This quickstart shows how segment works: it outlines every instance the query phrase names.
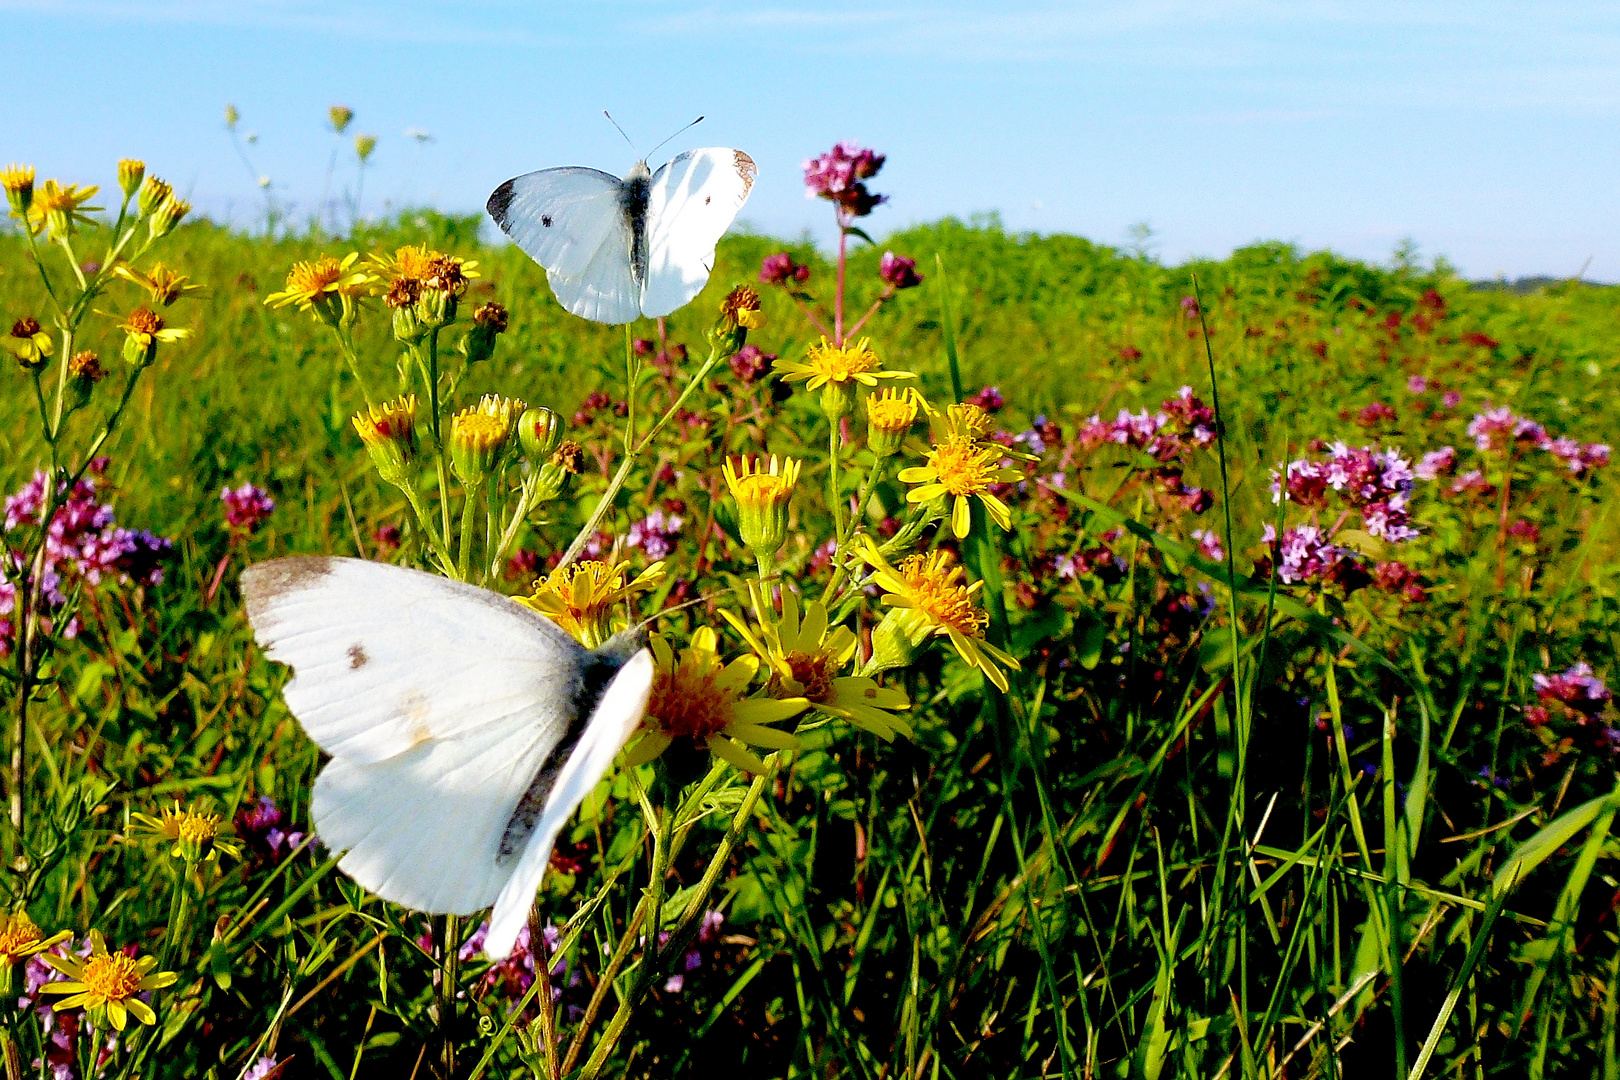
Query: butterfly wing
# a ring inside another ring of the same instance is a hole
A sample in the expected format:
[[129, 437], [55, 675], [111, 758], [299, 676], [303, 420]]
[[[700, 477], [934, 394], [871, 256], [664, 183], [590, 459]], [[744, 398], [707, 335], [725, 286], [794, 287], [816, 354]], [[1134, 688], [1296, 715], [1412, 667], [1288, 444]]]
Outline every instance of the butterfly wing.
[[580, 166], [535, 171], [504, 182], [489, 197], [485, 208], [500, 228], [524, 251], [547, 271], [548, 281], [559, 302], [572, 313], [598, 322], [617, 323], [632, 321], [639, 313], [639, 293], [628, 265], [631, 237], [623, 202], [624, 181], [608, 173]]
[[757, 174], [755, 163], [745, 152], [727, 148], [706, 148], [685, 152], [663, 166], [652, 176], [646, 220], [649, 261], [640, 297], [641, 312], [650, 317], [664, 316], [687, 304], [702, 290], [714, 265], [716, 244], [747, 200]]
[[422, 911], [468, 913], [493, 903], [516, 861], [501, 854], [506, 831], [525, 793], [573, 724], [591, 655], [540, 614], [489, 591], [413, 570], [357, 559], [305, 557], [256, 564], [241, 576], [248, 617], [268, 656], [295, 669], [283, 697], [310, 737], [334, 758], [316, 783], [312, 811], [316, 832], [330, 848], [349, 851], [339, 866], [378, 896]]
[[654, 674], [652, 656], [645, 648], [634, 655], [608, 684], [573, 750], [557, 772], [540, 815], [518, 861], [494, 905], [485, 946], [486, 953], [495, 959], [508, 955], [525, 921], [549, 861], [558, 833], [605, 774], [617, 754], [639, 724], [645, 712]]

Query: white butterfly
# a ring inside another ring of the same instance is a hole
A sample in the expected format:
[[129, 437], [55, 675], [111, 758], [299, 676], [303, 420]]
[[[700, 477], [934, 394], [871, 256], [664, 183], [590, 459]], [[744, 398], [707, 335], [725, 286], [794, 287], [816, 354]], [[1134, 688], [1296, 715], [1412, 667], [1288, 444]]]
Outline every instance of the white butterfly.
[[485, 208], [512, 240], [546, 270], [550, 287], [561, 305], [578, 316], [602, 323], [623, 324], [642, 315], [659, 318], [689, 303], [706, 284], [714, 263], [716, 245], [746, 201], [758, 172], [754, 161], [743, 151], [726, 148], [704, 148], [683, 153], [651, 174], [645, 161], [638, 161], [622, 180], [604, 171], [580, 167], [549, 168], [510, 179], [492, 193]]
[[247, 616], [266, 655], [296, 669], [283, 697], [310, 737], [333, 758], [317, 779], [312, 800], [313, 829], [329, 849], [346, 852], [338, 867], [383, 899], [429, 913], [469, 914], [494, 904], [485, 950], [493, 959], [507, 956], [526, 920], [560, 830], [605, 773], [645, 712], [655, 667], [636, 630], [618, 635], [597, 651], [586, 650], [547, 618], [499, 594], [419, 571], [352, 558], [294, 557], [256, 564], [241, 574]]

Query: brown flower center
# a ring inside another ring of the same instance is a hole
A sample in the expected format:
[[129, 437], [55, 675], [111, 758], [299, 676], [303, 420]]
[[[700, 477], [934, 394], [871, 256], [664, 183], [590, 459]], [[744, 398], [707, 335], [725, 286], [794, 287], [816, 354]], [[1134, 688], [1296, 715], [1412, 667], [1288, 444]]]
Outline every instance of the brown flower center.
[[11, 330], [11, 335], [18, 338], [30, 338], [41, 331], [40, 324], [32, 317], [22, 317], [15, 322]]
[[815, 702], [824, 702], [831, 696], [833, 681], [833, 660], [825, 651], [812, 654], [795, 651], [787, 654], [785, 660], [791, 670], [793, 679], [803, 687], [803, 696]]
[[734, 703], [731, 695], [715, 684], [719, 671], [695, 671], [683, 664], [671, 672], [661, 672], [654, 683], [647, 712], [658, 719], [659, 725], [666, 734], [676, 738], [685, 737], [700, 742], [723, 731], [732, 720]]

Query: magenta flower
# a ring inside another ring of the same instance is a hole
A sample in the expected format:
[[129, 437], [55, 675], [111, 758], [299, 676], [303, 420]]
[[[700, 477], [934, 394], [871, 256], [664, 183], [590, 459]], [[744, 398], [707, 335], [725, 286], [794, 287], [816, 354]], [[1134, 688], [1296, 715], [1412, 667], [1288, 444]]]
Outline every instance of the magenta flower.
[[269, 517], [275, 509], [275, 503], [266, 491], [250, 483], [244, 483], [241, 487], [234, 490], [228, 487], [222, 489], [221, 498], [225, 505], [225, 521], [233, 531], [239, 531], [245, 535], [255, 532]]
[[1183, 314], [1187, 319], [1192, 320], [1199, 318], [1201, 309], [1195, 297], [1189, 295], [1182, 298], [1180, 302], [1180, 306]]
[[917, 287], [922, 281], [924, 277], [916, 272], [916, 263], [913, 258], [895, 255], [891, 250], [883, 255], [880, 264], [880, 277], [888, 285], [897, 290]]
[[840, 142], [829, 151], [803, 163], [807, 198], [825, 198], [835, 203], [843, 214], [853, 217], [867, 216], [873, 208], [888, 200], [886, 196], [871, 194], [862, 181], [875, 176], [886, 160], [885, 156], [852, 143]]
[[263, 1056], [244, 1074], [242, 1080], [277, 1080], [282, 1074], [282, 1069], [274, 1056]]
[[802, 283], [810, 278], [810, 267], [797, 264], [789, 252], [781, 252], [763, 258], [758, 277], [761, 282], [767, 284], [785, 284], [790, 281]]
[[1407, 380], [1406, 387], [1408, 392], [1415, 395], [1425, 393], [1428, 388], [1428, 381], [1426, 377], [1422, 375], [1412, 375]]
[[964, 398], [964, 403], [978, 406], [986, 411], [992, 413], [998, 411], [1005, 406], [1005, 399], [998, 386], [986, 386]]
[[1559, 674], [1538, 673], [1532, 677], [1532, 685], [1543, 706], [1556, 702], [1583, 718], [1593, 717], [1601, 713], [1611, 699], [1611, 693], [1602, 679], [1598, 678], [1587, 663], [1579, 662]]
[[270, 795], [261, 795], [256, 803], [250, 808], [239, 810], [234, 819], [236, 834], [250, 851], [273, 863], [292, 853], [304, 841], [305, 833], [283, 829], [284, 815]]
[[1449, 445], [1438, 450], [1424, 454], [1415, 468], [1414, 473], [1417, 478], [1427, 480], [1435, 480], [1444, 475], [1449, 475], [1456, 470], [1458, 459], [1457, 451]]
[[1443, 407], [1449, 409], [1455, 408], [1461, 403], [1462, 397], [1459, 391], [1451, 390], [1443, 394], [1441, 401]]
[[763, 376], [769, 367], [777, 360], [777, 355], [763, 352], [757, 345], [748, 344], [728, 359], [727, 363], [738, 379], [745, 385], [750, 385]]
[[1315, 526], [1304, 525], [1287, 528], [1278, 542], [1274, 525], [1266, 524], [1261, 541], [1273, 547], [1278, 556], [1277, 575], [1285, 583], [1302, 583], [1314, 585], [1336, 583], [1352, 590], [1369, 580], [1358, 555], [1329, 541], [1324, 531]]
[[629, 546], [642, 548], [648, 558], [657, 560], [666, 558], [673, 550], [675, 541], [684, 523], [684, 519], [677, 514], [666, 515], [662, 509], [655, 509], [642, 520], [634, 523], [629, 530], [628, 541]]
[[1199, 552], [1204, 558], [1217, 563], [1225, 560], [1225, 553], [1220, 536], [1213, 531], [1200, 529], [1192, 531], [1191, 538], [1197, 543]]
[[1398, 417], [1395, 409], [1386, 403], [1379, 401], [1364, 406], [1357, 415], [1357, 423], [1366, 427], [1372, 427], [1382, 423], [1395, 421]]

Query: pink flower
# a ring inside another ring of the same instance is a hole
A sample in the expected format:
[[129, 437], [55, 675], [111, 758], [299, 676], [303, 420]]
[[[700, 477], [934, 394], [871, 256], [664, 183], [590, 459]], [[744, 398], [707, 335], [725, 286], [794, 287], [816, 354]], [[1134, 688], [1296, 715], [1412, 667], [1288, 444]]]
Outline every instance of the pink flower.
[[764, 284], [786, 284], [789, 280], [801, 283], [807, 281], [810, 276], [810, 267], [796, 264], [791, 254], [785, 251], [768, 256], [762, 261], [758, 279]]
[[1462, 397], [1459, 391], [1452, 390], [1446, 392], [1442, 397], [1441, 402], [1443, 407], [1449, 409], [1455, 408], [1461, 403]]
[[923, 276], [916, 272], [916, 263], [914, 259], [896, 255], [891, 251], [883, 255], [880, 264], [880, 278], [887, 284], [897, 290], [915, 287], [922, 282]]
[[225, 520], [229, 527], [244, 534], [252, 534], [268, 519], [275, 509], [275, 503], [266, 491], [250, 483], [246, 483], [234, 490], [228, 487], [222, 489], [221, 499], [225, 504]]
[[1413, 472], [1418, 479], [1435, 480], [1444, 475], [1448, 475], [1455, 471], [1458, 459], [1457, 451], [1449, 445], [1438, 450], [1424, 454]]
[[998, 387], [994, 386], [986, 386], [963, 399], [965, 403], [975, 405], [991, 413], [998, 411], [1005, 406], [1005, 399]]
[[1428, 381], [1426, 377], [1422, 375], [1412, 375], [1407, 380], [1406, 387], [1408, 392], [1415, 395], [1425, 393], [1428, 388]]
[[850, 142], [839, 142], [830, 151], [804, 162], [806, 194], [809, 198], [825, 198], [836, 203], [844, 214], [856, 217], [868, 215], [874, 207], [887, 200], [885, 196], [871, 194], [862, 182], [876, 175], [886, 160], [885, 156]]
[[684, 523], [684, 519], [677, 514], [666, 515], [662, 509], [655, 509], [642, 520], [631, 525], [628, 538], [629, 546], [642, 548], [648, 558], [656, 560], [665, 558], [673, 551], [674, 543]]
[[1191, 536], [1197, 543], [1199, 552], [1204, 558], [1214, 562], [1222, 562], [1226, 556], [1220, 537], [1213, 531], [1199, 529], [1192, 531]]

